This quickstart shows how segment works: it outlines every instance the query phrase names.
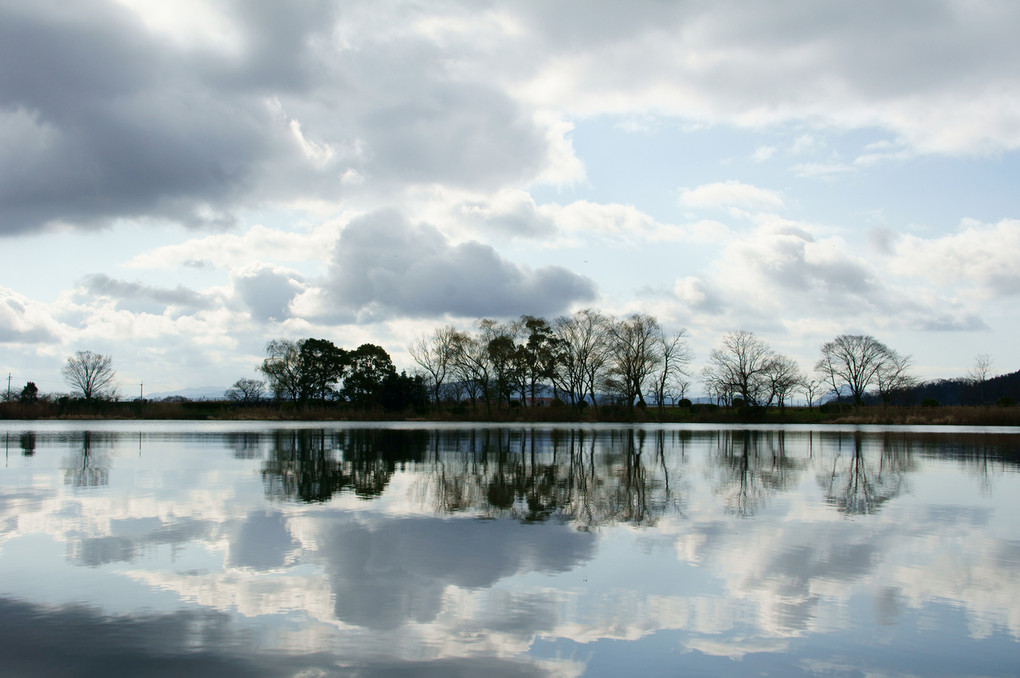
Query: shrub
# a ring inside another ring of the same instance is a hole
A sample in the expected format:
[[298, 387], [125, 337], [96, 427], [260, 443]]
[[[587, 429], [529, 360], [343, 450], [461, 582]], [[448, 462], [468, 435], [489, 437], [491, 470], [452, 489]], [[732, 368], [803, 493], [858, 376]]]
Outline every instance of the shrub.
[[1013, 399], [1007, 396], [1002, 396], [996, 400], [997, 406], [1004, 407], [1011, 407], [1014, 403]]
[[692, 405], [692, 401], [686, 398], [682, 398], [677, 404], [678, 408], [691, 409]]
[[921, 407], [938, 407], [940, 404], [938, 400], [934, 398], [924, 398], [921, 402]]

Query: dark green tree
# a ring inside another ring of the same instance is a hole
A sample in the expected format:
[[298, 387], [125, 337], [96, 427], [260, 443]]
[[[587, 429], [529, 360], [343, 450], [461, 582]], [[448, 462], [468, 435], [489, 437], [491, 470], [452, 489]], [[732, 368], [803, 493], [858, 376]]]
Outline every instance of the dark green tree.
[[312, 400], [324, 402], [338, 398], [338, 386], [346, 377], [349, 369], [350, 355], [347, 351], [334, 345], [331, 341], [323, 339], [307, 339], [301, 345], [298, 362], [299, 368], [299, 393], [302, 400]]
[[381, 346], [365, 343], [347, 354], [348, 362], [348, 371], [344, 379], [341, 394], [355, 408], [366, 409], [381, 405], [384, 384], [387, 378], [396, 373], [395, 368], [389, 355]]
[[381, 403], [384, 410], [392, 412], [399, 412], [411, 409], [423, 412], [427, 407], [429, 399], [429, 388], [424, 375], [409, 376], [405, 370], [399, 374], [393, 373], [385, 377], [382, 388], [382, 394]]
[[26, 385], [21, 392], [19, 398], [19, 402], [23, 404], [30, 404], [36, 402], [38, 398], [38, 389], [35, 383], [30, 381]]
[[562, 356], [562, 341], [557, 337], [551, 324], [543, 318], [526, 315], [521, 317], [521, 322], [528, 338], [526, 343], [522, 348], [521, 354], [524, 377], [523, 381], [527, 392], [523, 400], [529, 396], [534, 403], [539, 383], [550, 382], [555, 389], [555, 378], [558, 364]]

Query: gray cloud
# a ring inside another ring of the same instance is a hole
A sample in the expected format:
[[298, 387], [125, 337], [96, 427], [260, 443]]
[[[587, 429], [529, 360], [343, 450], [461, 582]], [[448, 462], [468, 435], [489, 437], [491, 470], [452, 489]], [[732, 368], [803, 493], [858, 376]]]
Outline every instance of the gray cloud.
[[268, 266], [263, 266], [240, 274], [234, 280], [234, 286], [241, 299], [250, 311], [254, 319], [263, 322], [284, 320], [290, 316], [289, 304], [302, 288], [300, 281], [292, 274], [280, 271]]
[[86, 277], [80, 282], [89, 294], [112, 297], [117, 300], [118, 306], [134, 312], [161, 313], [168, 305], [194, 310], [210, 309], [214, 304], [209, 297], [179, 285], [172, 289], [145, 285], [141, 283], [116, 280], [104, 274], [95, 274]]
[[454, 78], [445, 64], [446, 56], [423, 36], [410, 34], [398, 41], [364, 37], [356, 49], [342, 51], [334, 32], [348, 26], [331, 2], [316, 2], [276, 7], [241, 3], [225, 8], [238, 45], [234, 53], [199, 47], [185, 48], [147, 29], [133, 14], [111, 3], [89, 0], [68, 9], [54, 2], [0, 4], [0, 123], [12, 132], [0, 135], [0, 232], [26, 233], [53, 223], [99, 228], [118, 218], [167, 219], [193, 226], [224, 228], [236, 223], [236, 211], [278, 200], [340, 197], [344, 172], [353, 170], [370, 182], [360, 192], [385, 196], [404, 184], [441, 182], [478, 189], [533, 178], [548, 160], [545, 133], [511, 98], [486, 82]]
[[413, 225], [395, 211], [380, 211], [352, 221], [341, 235], [336, 248], [328, 289], [336, 305], [343, 309], [422, 316], [447, 313], [466, 316], [512, 316], [524, 313], [551, 314], [563, 311], [572, 303], [592, 300], [595, 295], [594, 282], [560, 267], [545, 267], [534, 270], [516, 265], [504, 259], [491, 247], [474, 241], [453, 245], [435, 228], [428, 225]]
[[66, 8], [46, 4], [6, 6], [0, 11], [0, 114], [16, 119], [26, 134], [0, 164], [5, 179], [0, 190], [4, 230], [9, 233], [33, 230], [47, 223], [60, 222], [81, 225], [103, 225], [118, 217], [153, 217], [174, 219], [189, 224], [223, 226], [234, 223], [229, 209], [252, 187], [252, 167], [268, 155], [283, 133], [273, 130], [272, 115], [252, 97], [227, 100], [196, 79], [186, 62], [155, 40], [146, 40], [144, 30], [125, 13], [104, 2], [76, 3], [72, 17], [62, 15]]

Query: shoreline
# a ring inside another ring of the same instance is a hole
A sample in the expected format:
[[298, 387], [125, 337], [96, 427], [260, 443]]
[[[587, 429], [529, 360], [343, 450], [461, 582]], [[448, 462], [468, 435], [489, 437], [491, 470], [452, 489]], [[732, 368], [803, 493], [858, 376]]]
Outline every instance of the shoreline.
[[489, 413], [475, 411], [401, 412], [344, 410], [335, 407], [278, 405], [241, 406], [217, 401], [199, 401], [186, 403], [98, 403], [59, 413], [52, 405], [0, 404], [0, 421], [119, 421], [142, 420], [288, 422], [326, 422], [347, 423], [402, 422], [449, 424], [541, 424], [545, 425], [610, 424], [788, 425], [795, 424], [846, 426], [851, 425], [956, 426], [1020, 427], [1020, 407], [978, 406], [950, 406], [928, 407], [888, 406], [788, 407], [781, 411], [730, 410], [710, 407], [649, 409], [601, 407], [596, 417], [595, 411], [577, 411], [560, 408], [537, 408], [502, 410]]

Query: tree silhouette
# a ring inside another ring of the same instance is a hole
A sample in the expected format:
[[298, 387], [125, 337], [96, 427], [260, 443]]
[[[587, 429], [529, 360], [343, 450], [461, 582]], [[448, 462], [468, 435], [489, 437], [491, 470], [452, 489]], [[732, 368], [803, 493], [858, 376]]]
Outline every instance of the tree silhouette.
[[75, 393], [79, 394], [88, 401], [113, 396], [115, 392], [115, 386], [114, 381], [116, 374], [112, 367], [112, 357], [85, 350], [76, 352], [74, 356], [69, 357], [61, 372], [65, 380]]

